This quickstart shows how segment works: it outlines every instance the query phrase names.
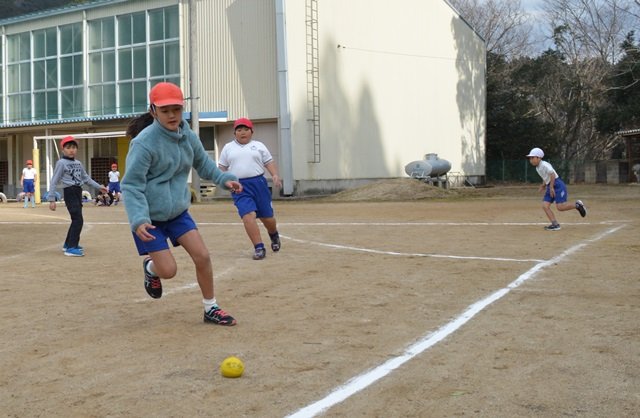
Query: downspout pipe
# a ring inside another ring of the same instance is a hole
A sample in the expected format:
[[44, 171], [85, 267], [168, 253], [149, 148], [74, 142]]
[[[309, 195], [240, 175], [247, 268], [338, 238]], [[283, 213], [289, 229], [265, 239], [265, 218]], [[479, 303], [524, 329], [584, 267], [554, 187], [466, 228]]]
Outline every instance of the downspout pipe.
[[294, 183], [293, 174], [292, 149], [291, 126], [288, 80], [288, 71], [286, 37], [286, 29], [285, 0], [276, 0], [275, 4], [276, 8], [276, 39], [277, 61], [278, 87], [279, 113], [279, 134], [280, 158], [279, 167], [283, 185], [282, 193], [286, 196], [291, 196], [294, 192], [293, 187]]
[[[189, 20], [189, 46], [188, 50], [189, 56], [189, 72], [190, 94], [191, 126], [191, 130], [200, 138], [199, 119], [199, 100], [200, 96], [198, 78], [198, 48], [196, 0], [189, 0]], [[196, 170], [192, 168], [191, 177], [191, 186], [195, 193], [195, 198], [196, 202], [201, 202], [201, 180]]]

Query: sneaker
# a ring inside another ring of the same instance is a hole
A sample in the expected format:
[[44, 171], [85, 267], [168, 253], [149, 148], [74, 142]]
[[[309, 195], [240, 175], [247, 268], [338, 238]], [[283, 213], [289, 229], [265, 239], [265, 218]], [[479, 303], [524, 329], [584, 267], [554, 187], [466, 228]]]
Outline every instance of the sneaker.
[[144, 280], [144, 286], [147, 293], [153, 298], [157, 299], [162, 296], [162, 288], [161, 279], [157, 276], [151, 275], [147, 270], [147, 264], [151, 261], [151, 257], [146, 257], [143, 262]]
[[204, 314], [203, 321], [225, 326], [232, 326], [236, 324], [236, 320], [230, 315], [217, 306], [213, 306], [209, 311], [205, 311]]
[[[66, 252], [68, 247], [65, 245], [63, 245], [62, 250], [64, 252]], [[84, 251], [84, 248], [83, 247], [78, 245], [79, 246], [75, 247], [82, 251]]]
[[576, 208], [582, 217], [585, 217], [587, 213], [586, 207], [585, 206], [581, 200], [577, 200], [575, 204]]
[[255, 249], [255, 251], [253, 257], [254, 260], [260, 260], [265, 258], [266, 256], [266, 249], [263, 247]]
[[550, 231], [556, 231], [561, 230], [561, 226], [558, 224], [550, 224], [552, 225], [545, 226], [544, 229]]
[[79, 247], [70, 247], [72, 248], [67, 248], [64, 253], [65, 256], [81, 257], [84, 256], [84, 251]]
[[271, 237], [271, 248], [273, 252], [277, 252], [280, 250], [281, 246], [280, 238], [279, 235], [275, 235], [275, 237]]

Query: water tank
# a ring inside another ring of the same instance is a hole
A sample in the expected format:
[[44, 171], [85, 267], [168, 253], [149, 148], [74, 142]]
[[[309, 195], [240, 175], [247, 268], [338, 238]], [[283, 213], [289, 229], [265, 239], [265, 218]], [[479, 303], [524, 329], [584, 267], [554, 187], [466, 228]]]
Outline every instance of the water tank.
[[405, 166], [405, 171], [410, 177], [421, 178], [438, 177], [447, 173], [451, 168], [451, 164], [448, 160], [441, 159], [434, 153], [429, 153], [424, 156], [424, 160], [414, 161]]

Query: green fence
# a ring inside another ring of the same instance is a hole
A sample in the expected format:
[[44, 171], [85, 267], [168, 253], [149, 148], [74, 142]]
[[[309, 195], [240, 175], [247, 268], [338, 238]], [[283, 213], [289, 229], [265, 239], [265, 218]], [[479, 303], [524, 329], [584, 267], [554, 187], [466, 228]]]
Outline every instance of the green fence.
[[[521, 160], [493, 160], [487, 161], [486, 170], [486, 177], [488, 182], [514, 182], [537, 183], [541, 182], [541, 178], [537, 173], [535, 167], [531, 165], [526, 158]], [[574, 182], [580, 182], [584, 181], [584, 171], [582, 162], [572, 162], [568, 160], [546, 160], [551, 164], [562, 179]]]

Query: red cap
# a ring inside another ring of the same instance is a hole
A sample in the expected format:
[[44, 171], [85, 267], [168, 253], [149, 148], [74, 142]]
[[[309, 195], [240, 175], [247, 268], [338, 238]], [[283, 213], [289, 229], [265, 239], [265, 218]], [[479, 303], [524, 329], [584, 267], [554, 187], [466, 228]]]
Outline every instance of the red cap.
[[252, 130], [253, 132], [253, 125], [251, 121], [247, 118], [240, 118], [236, 120], [234, 124], [234, 131], [237, 127], [241, 126], [245, 126]]
[[76, 144], [77, 146], [77, 142], [73, 136], [67, 136], [62, 139], [60, 143], [60, 146], [64, 148], [64, 146], [68, 143], [72, 142]]
[[180, 88], [175, 84], [167, 82], [160, 82], [153, 87], [149, 93], [150, 104], [160, 107], [172, 105], [177, 105], [184, 106], [184, 97]]
[[31, 160], [27, 160], [26, 163], [28, 165], [33, 165], [33, 161]]
[[118, 167], [116, 163], [113, 163], [111, 166], [111, 168], [117, 168]]

